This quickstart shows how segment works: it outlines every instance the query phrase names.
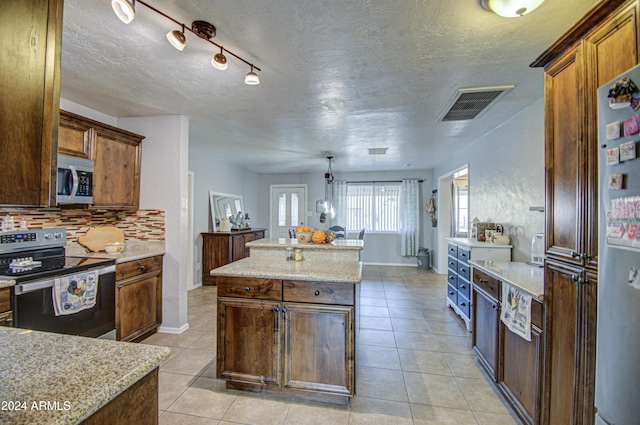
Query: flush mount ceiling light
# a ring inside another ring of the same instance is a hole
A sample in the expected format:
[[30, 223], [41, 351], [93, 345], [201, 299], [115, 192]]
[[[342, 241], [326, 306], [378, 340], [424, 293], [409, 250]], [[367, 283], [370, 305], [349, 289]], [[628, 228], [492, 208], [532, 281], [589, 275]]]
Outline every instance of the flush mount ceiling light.
[[135, 0], [131, 3], [126, 0], [112, 0], [111, 5], [114, 12], [120, 20], [126, 24], [132, 22], [135, 16], [135, 9], [134, 11], [135, 4]]
[[540, 6], [545, 0], [481, 0], [482, 7], [497, 14], [497, 15], [508, 18], [521, 17], [531, 12]]
[[[199, 20], [193, 21], [191, 28], [143, 1], [137, 0], [137, 2], [167, 19], [181, 26], [182, 31], [176, 30], [170, 31], [166, 36], [172, 46], [181, 51], [183, 50], [186, 44], [185, 30], [190, 32], [220, 49], [220, 53], [215, 54], [211, 60], [213, 67], [220, 70], [227, 70], [227, 58], [224, 53], [230, 55], [243, 62], [251, 68], [245, 77], [245, 83], [249, 85], [258, 85], [260, 81], [259, 77], [254, 70], [261, 71], [261, 69], [219, 44], [211, 40], [216, 34], [216, 27], [205, 21]], [[127, 24], [133, 21], [135, 17], [135, 8], [136, 0], [112, 0], [111, 4], [114, 12], [121, 21]]]

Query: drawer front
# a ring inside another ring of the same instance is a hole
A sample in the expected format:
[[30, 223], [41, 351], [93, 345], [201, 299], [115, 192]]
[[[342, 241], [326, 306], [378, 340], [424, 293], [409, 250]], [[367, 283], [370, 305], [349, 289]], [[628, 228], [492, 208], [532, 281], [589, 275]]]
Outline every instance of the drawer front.
[[477, 285], [485, 291], [496, 299], [501, 300], [500, 296], [501, 282], [498, 280], [475, 268], [474, 267], [473, 274], [473, 284]]
[[448, 255], [453, 256], [451, 257], [457, 258], [458, 252], [458, 246], [453, 244], [448, 244]]
[[282, 281], [275, 279], [241, 278], [227, 277], [217, 277], [218, 297], [227, 297], [240, 298], [257, 299], [278, 301], [282, 301]]
[[118, 264], [116, 266], [116, 280], [118, 281], [150, 272], [162, 269], [163, 261], [163, 256], [153, 256], [155, 257], [150, 257]]
[[307, 281], [289, 281], [285, 280], [283, 283], [283, 298], [285, 302], [317, 303], [322, 304], [351, 305], [355, 305], [355, 289], [353, 284], [319, 282]]
[[468, 264], [468, 262], [470, 258], [470, 250], [465, 249], [460, 247], [459, 249], [458, 247], [458, 254], [457, 258], [461, 261]]
[[457, 304], [458, 308], [462, 311], [463, 315], [465, 315], [468, 319], [470, 316], [470, 303], [468, 299], [463, 296], [459, 293], [458, 292]]
[[460, 294], [468, 299], [470, 299], [470, 289], [471, 287], [470, 282], [460, 277], [458, 279], [458, 291]]
[[11, 310], [10, 299], [10, 288], [3, 288], [1, 289], [0, 290], [0, 313], [2, 313]]
[[450, 256], [449, 256], [447, 260], [448, 262], [448, 268], [453, 271], [457, 273], [458, 263], [457, 259]]
[[447, 288], [447, 297], [452, 303], [457, 305], [457, 299], [458, 293], [456, 289], [450, 285], [448, 285]]
[[448, 284], [452, 286], [457, 289], [458, 287], [458, 277], [457, 273], [451, 270], [448, 270]]
[[470, 279], [470, 266], [467, 264], [462, 262], [458, 262], [458, 266], [457, 271], [459, 276], [464, 278], [469, 281]]

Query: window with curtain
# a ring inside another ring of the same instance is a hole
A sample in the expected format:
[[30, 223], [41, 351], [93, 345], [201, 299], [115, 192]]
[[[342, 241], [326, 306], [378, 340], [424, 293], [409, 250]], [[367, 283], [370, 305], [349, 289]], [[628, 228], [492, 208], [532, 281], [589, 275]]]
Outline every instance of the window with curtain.
[[468, 207], [468, 186], [455, 186], [455, 216], [456, 235], [463, 236], [468, 235], [468, 226], [469, 222]]
[[401, 192], [400, 183], [347, 183], [346, 210], [346, 231], [357, 231], [364, 228], [369, 232], [388, 233], [397, 233], [400, 229], [400, 196]]

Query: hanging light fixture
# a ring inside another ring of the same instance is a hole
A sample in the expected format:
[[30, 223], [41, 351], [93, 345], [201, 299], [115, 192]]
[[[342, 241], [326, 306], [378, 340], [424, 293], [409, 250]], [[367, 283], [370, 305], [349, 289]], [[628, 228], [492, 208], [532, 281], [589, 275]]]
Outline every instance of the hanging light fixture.
[[251, 70], [246, 74], [245, 79], [245, 84], [252, 85], [257, 85], [260, 83], [259, 76], [253, 71], [254, 67], [255, 66], [251, 65]]
[[540, 6], [545, 0], [481, 0], [482, 7], [497, 14], [497, 15], [508, 18], [521, 17], [531, 12]]
[[119, 19], [126, 24], [127, 24], [133, 21], [135, 16], [135, 0], [132, 0], [132, 4], [127, 0], [112, 0], [111, 5], [114, 12]]
[[215, 54], [212, 59], [211, 63], [213, 67], [219, 70], [226, 70], [228, 65], [227, 63], [227, 59], [223, 53], [223, 48], [221, 47], [220, 53]]
[[136, 2], [157, 13], [167, 19], [181, 26], [182, 31], [176, 30], [170, 31], [166, 36], [172, 46], [181, 51], [185, 48], [186, 42], [185, 31], [189, 31], [220, 49], [220, 53], [215, 54], [211, 60], [212, 66], [219, 70], [223, 70], [227, 69], [227, 59], [225, 53], [232, 56], [250, 66], [251, 70], [245, 77], [245, 83], [249, 85], [258, 85], [260, 81], [259, 77], [254, 70], [261, 71], [261, 69], [219, 44], [211, 40], [216, 34], [216, 28], [211, 24], [205, 21], [194, 21], [191, 28], [187, 27], [184, 23], [180, 22], [172, 17], [141, 0], [112, 0], [111, 4], [114, 12], [121, 21], [128, 24], [134, 19]]
[[326, 156], [329, 162], [328, 169], [324, 176], [325, 178], [325, 197], [324, 204], [325, 214], [329, 216], [331, 219], [335, 218], [335, 211], [332, 200], [333, 190], [331, 185], [335, 179], [333, 175], [331, 166], [332, 156]]

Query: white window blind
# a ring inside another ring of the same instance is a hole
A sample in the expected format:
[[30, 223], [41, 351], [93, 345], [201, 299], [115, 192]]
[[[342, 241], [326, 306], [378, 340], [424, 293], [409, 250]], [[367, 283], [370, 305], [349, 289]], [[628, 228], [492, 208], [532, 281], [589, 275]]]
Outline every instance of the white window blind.
[[364, 228], [369, 232], [399, 232], [399, 224], [400, 183], [349, 183], [347, 187], [347, 221], [346, 226], [348, 231], [357, 231]]

